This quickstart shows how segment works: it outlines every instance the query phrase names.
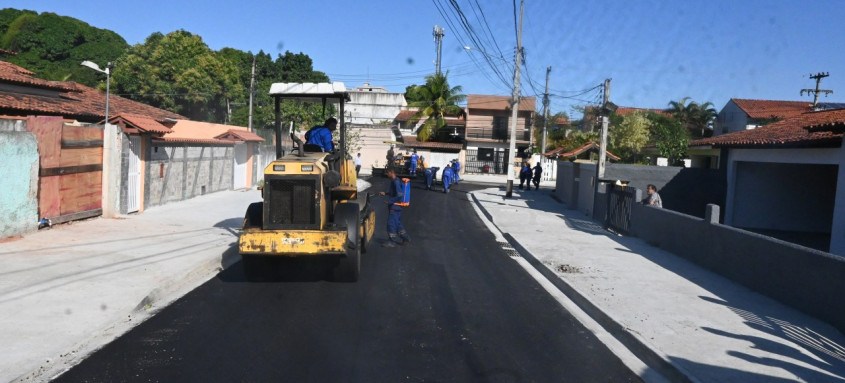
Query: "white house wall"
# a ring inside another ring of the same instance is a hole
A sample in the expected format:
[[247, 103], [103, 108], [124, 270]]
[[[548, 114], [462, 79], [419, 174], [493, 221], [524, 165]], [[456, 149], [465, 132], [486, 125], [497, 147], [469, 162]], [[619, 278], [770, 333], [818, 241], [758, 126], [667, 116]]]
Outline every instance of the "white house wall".
[[718, 114], [717, 119], [717, 125], [715, 130], [714, 128], [714, 135], [718, 135], [747, 129], [748, 121], [747, 114], [732, 101], [731, 99], [722, 109]]
[[359, 92], [350, 92], [350, 97], [351, 101], [345, 104], [345, 110], [351, 114], [351, 118], [346, 121], [353, 124], [378, 124], [385, 121], [392, 122], [397, 115], [407, 104], [403, 93]]

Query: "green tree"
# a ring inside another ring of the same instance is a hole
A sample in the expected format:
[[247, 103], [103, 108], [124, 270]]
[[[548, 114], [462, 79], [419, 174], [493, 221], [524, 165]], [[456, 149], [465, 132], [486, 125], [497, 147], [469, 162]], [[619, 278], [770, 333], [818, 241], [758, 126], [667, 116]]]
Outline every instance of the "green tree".
[[447, 79], [448, 73], [427, 75], [425, 84], [414, 88], [419, 98], [409, 103], [409, 105], [420, 109], [408, 122], [412, 127], [420, 121], [424, 121], [417, 134], [418, 141], [427, 141], [433, 137], [438, 130], [446, 127], [445, 117], [459, 115], [463, 109], [456, 104], [465, 100], [461, 86], [450, 87]]
[[565, 137], [566, 131], [571, 129], [571, 123], [559, 128], [557, 121], [569, 121], [568, 115], [564, 112], [549, 113], [549, 122], [547, 126], [547, 148], [540, 148], [542, 144], [543, 129], [545, 117], [541, 111], [536, 113], [536, 117], [533, 122], [534, 124], [532, 133], [534, 137], [535, 147], [539, 153], [543, 153], [554, 147], [553, 139], [551, 137], [556, 134], [560, 137]]
[[112, 31], [95, 28], [77, 19], [61, 16], [47, 12], [39, 14], [37, 12], [7, 8], [0, 10], [0, 48], [18, 53], [3, 59], [37, 73], [38, 77], [50, 80], [72, 80], [89, 86], [106, 85], [104, 76], [80, 65], [82, 61], [89, 60], [104, 66], [109, 62], [113, 62], [127, 50], [128, 46], [125, 40]]
[[692, 101], [690, 97], [685, 97], [677, 101], [669, 101], [667, 112], [671, 115], [685, 127], [695, 137], [704, 137], [712, 135], [712, 125], [717, 115], [715, 108], [711, 102], [699, 103]]
[[244, 90], [239, 78], [238, 68], [230, 61], [223, 58], [209, 48], [200, 37], [182, 29], [168, 34], [154, 33], [147, 38], [144, 43], [131, 47], [127, 53], [116, 61], [113, 76], [113, 85], [116, 93], [123, 94], [132, 99], [165, 109], [174, 111], [196, 120], [221, 122], [225, 120], [227, 115], [227, 100], [234, 100], [243, 94]]
[[[231, 61], [239, 70], [239, 76], [244, 88], [243, 94], [239, 97], [231, 119], [232, 124], [248, 126], [248, 111], [249, 87], [253, 57], [256, 63], [253, 108], [253, 128], [258, 129], [272, 129], [275, 123], [274, 100], [269, 94], [270, 87], [273, 83], [282, 82], [326, 82], [330, 81], [325, 73], [313, 70], [311, 58], [302, 52], [295, 54], [287, 51], [284, 55], [278, 55], [274, 61], [269, 54], [260, 51], [256, 54], [245, 52], [231, 48], [224, 48], [219, 52], [225, 59]], [[335, 114], [336, 109], [328, 104], [324, 114], [322, 104], [296, 102], [291, 100], [284, 100], [281, 106], [283, 127], [288, 128], [292, 122], [295, 130], [303, 130], [323, 122], [327, 117]]]
[[646, 115], [651, 122], [651, 134], [652, 140], [660, 156], [666, 157], [671, 165], [680, 165], [686, 155], [690, 138], [689, 131], [674, 117], [652, 112]]
[[652, 121], [647, 117], [646, 113], [640, 112], [636, 112], [620, 118], [621, 121], [611, 126], [609, 130], [609, 140], [610, 148], [628, 162], [636, 162], [637, 156], [642, 148], [649, 142], [650, 132], [652, 125]]

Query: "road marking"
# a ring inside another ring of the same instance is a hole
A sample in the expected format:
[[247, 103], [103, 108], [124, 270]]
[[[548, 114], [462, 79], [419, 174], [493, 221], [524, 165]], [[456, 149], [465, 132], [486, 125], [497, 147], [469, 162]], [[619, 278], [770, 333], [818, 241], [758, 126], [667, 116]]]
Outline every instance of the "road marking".
[[[550, 281], [525, 259], [519, 255], [518, 251], [512, 248], [505, 238], [501, 230], [487, 218], [480, 208], [478, 203], [472, 203], [477, 214], [496, 238], [497, 243], [504, 249], [508, 248], [518, 254], [514, 256], [508, 254], [518, 264], [536, 281], [568, 312], [591, 332], [615, 355], [620, 359], [622, 363], [647, 383], [665, 383], [669, 382], [664, 376], [648, 366], [603, 327], [573, 302]], [[472, 193], [467, 193], [468, 199], [473, 200]]]

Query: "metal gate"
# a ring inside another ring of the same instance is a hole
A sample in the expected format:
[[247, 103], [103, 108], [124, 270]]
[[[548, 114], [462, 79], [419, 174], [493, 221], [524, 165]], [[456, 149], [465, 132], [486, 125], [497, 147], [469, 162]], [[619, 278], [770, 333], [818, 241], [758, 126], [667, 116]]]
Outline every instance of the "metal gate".
[[51, 219], [53, 223], [59, 223], [102, 215], [102, 180], [103, 126], [79, 126], [65, 125], [62, 117], [53, 117], [39, 116], [27, 118], [27, 129], [36, 136], [39, 153], [39, 216]]
[[509, 168], [507, 165], [509, 150], [507, 149], [501, 150], [493, 148], [483, 148], [479, 149], [466, 149], [466, 163], [464, 167], [464, 172], [469, 173], [479, 173], [502, 174], [506, 174]]
[[607, 205], [605, 225], [607, 228], [619, 233], [627, 234], [630, 228], [630, 217], [633, 204], [636, 203], [636, 188], [609, 184], [606, 186]]

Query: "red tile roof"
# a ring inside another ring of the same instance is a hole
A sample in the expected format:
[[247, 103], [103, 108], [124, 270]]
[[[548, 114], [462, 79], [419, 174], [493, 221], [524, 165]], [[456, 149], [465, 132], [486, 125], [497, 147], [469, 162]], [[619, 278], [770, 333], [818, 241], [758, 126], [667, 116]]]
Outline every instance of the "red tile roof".
[[34, 73], [24, 68], [5, 61], [0, 61], [0, 80], [6, 82], [20, 84], [42, 88], [57, 90], [67, 90], [71, 91], [75, 89], [63, 82], [43, 80], [34, 76]]
[[403, 146], [409, 148], [432, 149], [436, 149], [454, 151], [459, 151], [463, 149], [463, 144], [457, 143], [434, 142], [434, 141], [423, 142], [417, 141], [416, 137], [410, 136], [402, 136]]
[[808, 112], [784, 119], [780, 121], [749, 130], [745, 130], [703, 139], [692, 141], [689, 146], [698, 146], [709, 145], [717, 147], [805, 147], [828, 146], [841, 146], [843, 131], [837, 127], [845, 126], [845, 109], [836, 109], [823, 111]]
[[[32, 72], [11, 63], [0, 61], [0, 82], [55, 90], [59, 91], [58, 96], [26, 94], [8, 91], [0, 91], [0, 109], [8, 114], [15, 114], [26, 115], [31, 114], [54, 115], [94, 122], [101, 121], [105, 116], [105, 92], [74, 82], [64, 82], [48, 81], [34, 77]], [[109, 99], [110, 103], [110, 114], [115, 115], [127, 113], [147, 116], [161, 122], [167, 119], [184, 119], [185, 117], [178, 114], [111, 94]]]
[[123, 123], [141, 131], [153, 133], [164, 134], [172, 132], [172, 130], [153, 119], [147, 116], [125, 113], [109, 118], [111, 124], [119, 124]]
[[397, 121], [407, 121], [413, 117], [417, 112], [418, 111], [410, 110], [401, 110], [394, 119]]
[[[484, 95], [468, 95], [466, 99], [467, 101], [467, 109], [494, 110], [510, 110], [511, 100], [511, 96]], [[520, 99], [519, 107], [519, 111], [528, 111], [533, 112], [536, 108], [536, 98], [532, 96], [530, 97], [524, 97]]]
[[568, 117], [564, 116], [560, 116], [555, 119], [553, 123], [556, 125], [566, 125], [570, 124], [570, 121]]
[[215, 139], [228, 141], [232, 141], [259, 142], [263, 142], [264, 140], [262, 137], [254, 133], [245, 130], [233, 129], [229, 129], [228, 131], [215, 137]]
[[811, 111], [812, 104], [805, 101], [760, 100], [748, 99], [730, 99], [752, 119], [786, 118], [801, 114], [806, 112]]
[[[549, 157], [563, 158], [567, 159], [576, 157], [581, 154], [587, 151], [592, 150], [599, 150], [600, 146], [593, 142], [590, 142], [585, 144], [580, 147], [570, 151], [564, 152], [564, 148], [560, 147], [544, 153], [544, 156]], [[609, 151], [606, 151], [607, 157], [612, 160], [617, 161], [621, 160], [621, 158]]]
[[172, 127], [172, 132], [160, 138], [161, 141], [170, 142], [187, 143], [220, 144], [231, 145], [237, 142], [254, 142], [265, 141], [260, 136], [248, 131], [246, 127], [195, 121], [183, 119], [185, 120], [178, 120]]

